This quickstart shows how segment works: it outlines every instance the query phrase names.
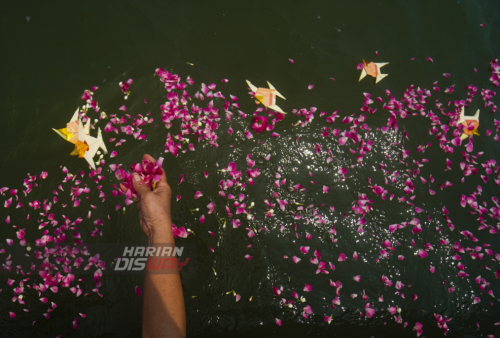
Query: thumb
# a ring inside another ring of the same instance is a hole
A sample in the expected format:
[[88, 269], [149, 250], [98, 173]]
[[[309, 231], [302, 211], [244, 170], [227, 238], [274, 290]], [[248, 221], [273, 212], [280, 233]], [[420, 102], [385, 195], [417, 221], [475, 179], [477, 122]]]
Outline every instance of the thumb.
[[148, 186], [144, 182], [141, 178], [139, 174], [135, 173], [133, 173], [133, 185], [134, 189], [141, 198], [142, 199], [146, 194], [150, 192], [150, 190]]

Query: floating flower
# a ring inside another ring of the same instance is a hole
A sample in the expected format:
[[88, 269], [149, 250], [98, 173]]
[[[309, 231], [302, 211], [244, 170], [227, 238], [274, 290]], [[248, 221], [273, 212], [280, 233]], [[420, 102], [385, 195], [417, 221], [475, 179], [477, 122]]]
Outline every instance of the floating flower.
[[268, 118], [263, 116], [254, 116], [254, 118], [251, 127], [255, 132], [260, 133], [266, 130], [266, 129], [268, 125]]

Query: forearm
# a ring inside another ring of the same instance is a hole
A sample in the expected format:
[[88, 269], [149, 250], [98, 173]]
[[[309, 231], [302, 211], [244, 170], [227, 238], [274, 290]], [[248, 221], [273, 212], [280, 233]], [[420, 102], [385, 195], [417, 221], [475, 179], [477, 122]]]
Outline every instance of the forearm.
[[[186, 326], [185, 311], [183, 293], [180, 277], [177, 267], [173, 267], [175, 272], [169, 273], [150, 273], [146, 272], [144, 279], [143, 327], [143, 337], [147, 338], [152, 337], [170, 337], [174, 338], [186, 336]], [[170, 244], [175, 245], [175, 243], [171, 229], [171, 223], [159, 230], [148, 236], [149, 245], [154, 246], [160, 244]]]

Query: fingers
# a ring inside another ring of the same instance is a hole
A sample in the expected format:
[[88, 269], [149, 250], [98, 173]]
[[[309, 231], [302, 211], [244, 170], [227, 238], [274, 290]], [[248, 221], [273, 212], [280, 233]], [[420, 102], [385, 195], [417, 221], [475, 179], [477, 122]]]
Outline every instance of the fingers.
[[144, 154], [143, 156], [143, 160], [146, 160], [153, 164], [156, 163], [156, 159], [155, 159], [151, 156], [148, 154]]
[[139, 174], [135, 173], [133, 173], [133, 177], [132, 181], [134, 189], [138, 195], [142, 198], [147, 194], [151, 192], [150, 188], [144, 182], [141, 178]]
[[169, 195], [171, 192], [170, 193], [170, 188], [167, 182], [162, 181], [158, 182], [158, 183], [154, 192], [157, 192], [161, 194], [165, 194]]
[[123, 183], [119, 183], [121, 184], [119, 185], [121, 190], [122, 190], [122, 192], [126, 193], [128, 189], [128, 188], [123, 185]]
[[165, 172], [166, 171], [162, 168], [161, 167], [162, 172], [161, 179], [158, 183], [162, 182], [163, 183], [167, 184], [167, 180]]

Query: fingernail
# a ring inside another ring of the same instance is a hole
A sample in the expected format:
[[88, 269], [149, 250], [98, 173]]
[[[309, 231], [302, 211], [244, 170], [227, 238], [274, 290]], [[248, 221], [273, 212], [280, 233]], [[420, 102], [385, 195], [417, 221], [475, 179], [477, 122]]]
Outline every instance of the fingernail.
[[134, 173], [133, 176], [134, 176], [134, 180], [137, 182], [138, 181], [140, 181], [140, 176], [136, 173]]

